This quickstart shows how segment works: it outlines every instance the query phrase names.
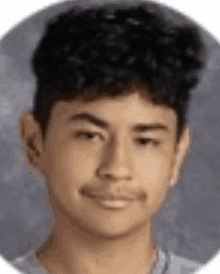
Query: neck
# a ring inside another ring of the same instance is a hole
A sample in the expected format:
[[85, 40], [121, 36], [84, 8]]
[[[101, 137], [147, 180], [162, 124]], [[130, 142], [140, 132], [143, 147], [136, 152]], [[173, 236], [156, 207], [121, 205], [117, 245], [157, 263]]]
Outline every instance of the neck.
[[53, 229], [51, 230], [50, 239], [48, 243], [38, 250], [37, 256], [42, 265], [47, 269], [54, 271], [59, 269], [59, 273], [67, 273], [82, 274], [80, 273], [97, 274], [101, 273], [110, 274], [114, 273], [127, 274], [142, 274], [151, 273], [151, 270], [156, 260], [157, 250], [154, 244], [154, 240], [151, 223], [145, 223], [145, 224], [126, 235], [115, 237], [105, 237], [92, 234], [91, 231], [87, 231], [77, 223], [71, 224], [70, 220], [66, 219], [62, 216], [56, 216]]

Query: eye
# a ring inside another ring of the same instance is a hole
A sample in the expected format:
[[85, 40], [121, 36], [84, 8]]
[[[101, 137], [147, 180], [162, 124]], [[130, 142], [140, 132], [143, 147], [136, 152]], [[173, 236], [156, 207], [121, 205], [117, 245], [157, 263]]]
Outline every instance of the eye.
[[148, 138], [137, 138], [136, 140], [138, 145], [143, 146], [150, 146], [150, 145], [154, 147], [155, 147], [159, 146], [160, 142], [160, 141]]
[[97, 132], [85, 131], [78, 131], [80, 132], [76, 132], [74, 135], [74, 137], [76, 137], [78, 139], [88, 141], [96, 141], [98, 139], [102, 139], [104, 138], [102, 134]]

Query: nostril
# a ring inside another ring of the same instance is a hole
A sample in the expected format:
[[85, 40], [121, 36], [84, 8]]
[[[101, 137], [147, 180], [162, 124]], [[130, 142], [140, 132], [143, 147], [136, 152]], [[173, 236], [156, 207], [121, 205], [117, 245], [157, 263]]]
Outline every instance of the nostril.
[[115, 167], [113, 168], [103, 168], [99, 170], [98, 174], [101, 178], [113, 181], [122, 180], [131, 180], [132, 176], [131, 171], [128, 167]]

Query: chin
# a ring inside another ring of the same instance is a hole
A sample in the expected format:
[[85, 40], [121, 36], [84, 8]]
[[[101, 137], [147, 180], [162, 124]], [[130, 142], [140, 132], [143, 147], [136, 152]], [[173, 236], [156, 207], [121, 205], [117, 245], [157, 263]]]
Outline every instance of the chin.
[[116, 239], [120, 239], [130, 237], [133, 235], [140, 233], [142, 231], [146, 231], [147, 227], [147, 221], [136, 224], [124, 225], [111, 225], [107, 224], [108, 222], [104, 225], [94, 226], [90, 225], [86, 227], [84, 223], [84, 230], [81, 226], [81, 230], [82, 232], [82, 228], [86, 233], [99, 238], [112, 240]]
[[[61, 223], [63, 223], [63, 227], [65, 230], [65, 225], [70, 226], [67, 223], [69, 223], [71, 227], [70, 229], [77, 235], [81, 238], [87, 237], [91, 239], [95, 237], [106, 239], [117, 239], [121, 238], [130, 237], [139, 233], [146, 230], [148, 226], [150, 220], [149, 215], [147, 219], [145, 214], [137, 212], [117, 212], [113, 213], [112, 211], [108, 212], [104, 212], [88, 210], [79, 210], [67, 208], [61, 207], [59, 211], [62, 217]], [[69, 221], [66, 223], [65, 219]]]

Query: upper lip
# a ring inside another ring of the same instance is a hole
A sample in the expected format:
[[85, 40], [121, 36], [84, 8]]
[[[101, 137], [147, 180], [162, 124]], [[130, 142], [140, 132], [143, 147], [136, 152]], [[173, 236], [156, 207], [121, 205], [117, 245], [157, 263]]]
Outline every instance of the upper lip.
[[134, 198], [126, 195], [117, 195], [109, 193], [87, 193], [85, 194], [91, 198], [94, 198], [106, 200], [124, 200], [129, 201], [134, 200]]

